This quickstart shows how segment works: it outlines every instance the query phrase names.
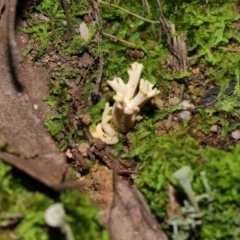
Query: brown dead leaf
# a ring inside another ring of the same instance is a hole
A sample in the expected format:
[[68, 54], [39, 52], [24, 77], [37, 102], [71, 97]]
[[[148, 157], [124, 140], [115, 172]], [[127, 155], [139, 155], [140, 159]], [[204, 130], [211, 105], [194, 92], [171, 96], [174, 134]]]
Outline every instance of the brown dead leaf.
[[168, 184], [168, 191], [169, 203], [167, 205], [167, 214], [168, 218], [170, 218], [177, 215], [177, 216], [181, 216], [181, 211], [179, 203], [177, 202], [176, 195], [176, 191], [174, 187], [169, 183]]
[[[8, 144], [14, 151], [14, 153], [0, 151], [0, 158], [6, 161], [47, 185], [51, 187], [61, 183], [65, 170], [65, 157], [56, 146], [50, 135], [46, 131], [43, 124], [43, 120], [51, 112], [42, 99], [47, 96], [47, 75], [44, 70], [34, 67], [25, 59], [23, 63], [17, 66], [12, 65], [7, 46], [7, 29], [6, 24], [7, 10], [2, 15], [0, 21], [1, 42], [0, 43], [0, 132], [0, 142]], [[20, 34], [17, 38], [20, 48], [27, 44], [28, 40], [26, 35]]]
[[128, 185], [118, 178], [116, 174], [114, 174], [114, 197], [109, 220], [109, 226], [111, 235], [113, 240], [163, 240], [167, 240], [167, 236], [165, 234], [160, 228], [158, 223], [152, 214], [150, 210], [143, 197], [136, 187]]

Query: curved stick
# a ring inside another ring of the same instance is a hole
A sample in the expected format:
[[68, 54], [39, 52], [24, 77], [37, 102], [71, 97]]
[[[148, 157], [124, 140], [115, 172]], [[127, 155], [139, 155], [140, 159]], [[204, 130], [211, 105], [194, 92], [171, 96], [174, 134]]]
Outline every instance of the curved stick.
[[10, 50], [11, 55], [13, 60], [17, 63], [21, 63], [23, 61], [23, 57], [18, 47], [15, 35], [15, 26], [16, 12], [17, 0], [10, 0], [9, 3], [8, 18], [7, 22], [8, 32], [8, 42]]

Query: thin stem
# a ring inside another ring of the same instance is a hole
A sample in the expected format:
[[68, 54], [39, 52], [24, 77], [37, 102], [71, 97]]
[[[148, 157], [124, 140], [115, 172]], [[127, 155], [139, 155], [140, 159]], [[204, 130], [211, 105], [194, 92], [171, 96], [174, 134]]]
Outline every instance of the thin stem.
[[129, 46], [137, 49], [142, 49], [140, 47], [134, 44], [123, 39], [117, 37], [113, 35], [109, 34], [105, 32], [101, 32], [102, 34], [103, 35], [111, 38], [115, 40], [123, 43], [129, 45]]
[[75, 239], [72, 232], [70, 225], [67, 223], [65, 221], [62, 227], [62, 231], [66, 234], [66, 239], [69, 240], [75, 240]]
[[217, 47], [220, 49], [234, 52], [240, 52], [240, 49], [229, 48], [223, 47]]
[[99, 0], [99, 3], [111, 6], [119, 9], [125, 12], [138, 18], [144, 21], [155, 24], [159, 24], [160, 22], [161, 21], [156, 21], [147, 19], [136, 14], [131, 12], [131, 11], [125, 9], [117, 5], [105, 2], [101, 0]]

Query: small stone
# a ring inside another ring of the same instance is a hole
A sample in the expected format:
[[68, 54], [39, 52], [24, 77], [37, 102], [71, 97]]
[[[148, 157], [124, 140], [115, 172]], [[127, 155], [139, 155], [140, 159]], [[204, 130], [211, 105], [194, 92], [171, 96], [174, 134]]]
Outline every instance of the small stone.
[[171, 128], [175, 131], [182, 129], [181, 128], [181, 126], [178, 122], [174, 121], [173, 121], [171, 125]]
[[86, 41], [88, 40], [89, 36], [89, 30], [87, 24], [84, 22], [82, 22], [79, 27], [79, 32], [81, 37]]
[[133, 174], [130, 175], [131, 179], [135, 180], [138, 176], [138, 174], [131, 173]]
[[33, 106], [36, 111], [38, 109], [38, 105], [36, 104], [33, 105]]
[[191, 101], [185, 100], [183, 101], [180, 103], [179, 102], [179, 106], [183, 107], [183, 110], [190, 110], [191, 111], [195, 109], [195, 106], [194, 105], [189, 102]]
[[91, 115], [89, 114], [84, 114], [81, 118], [82, 122], [84, 125], [88, 125], [91, 121]]
[[65, 153], [68, 158], [73, 158], [73, 157], [72, 153], [70, 149], [67, 149], [66, 153]]
[[169, 102], [168, 100], [169, 104], [169, 105], [174, 106], [174, 105], [178, 105], [180, 103], [180, 99], [178, 97], [174, 96], [175, 97], [169, 98]]
[[218, 125], [212, 125], [210, 129], [210, 130], [212, 133], [216, 133], [218, 130]]
[[198, 138], [205, 138], [206, 136], [200, 131], [196, 129], [193, 129], [192, 132], [192, 134]]
[[51, 20], [49, 18], [41, 14], [38, 14], [37, 18], [42, 21], [44, 22], [48, 22]]
[[164, 107], [164, 101], [160, 98], [157, 96], [153, 98], [152, 101], [155, 106], [159, 109], [163, 109]]
[[87, 143], [83, 143], [85, 142], [78, 144], [78, 149], [82, 156], [86, 157], [88, 155], [87, 152], [88, 154], [88, 150], [90, 147], [91, 146]]
[[127, 146], [123, 146], [123, 151], [125, 152], [129, 152], [129, 150]]
[[233, 139], [238, 140], [240, 139], [240, 130], [236, 130], [232, 132], [231, 135]]
[[110, 90], [109, 87], [104, 87], [103, 90], [104, 93], [110, 92], [108, 91]]
[[184, 110], [182, 112], [181, 110], [178, 114], [179, 119], [184, 122], [184, 121], [188, 120], [191, 116], [191, 112]]
[[196, 68], [192, 70], [192, 73], [195, 75], [199, 73], [199, 71], [200, 73], [199, 68]]
[[178, 117], [177, 116], [173, 116], [173, 121], [178, 121]]
[[75, 174], [76, 178], [79, 178], [77, 179], [81, 178], [81, 174], [79, 172], [75, 171]]

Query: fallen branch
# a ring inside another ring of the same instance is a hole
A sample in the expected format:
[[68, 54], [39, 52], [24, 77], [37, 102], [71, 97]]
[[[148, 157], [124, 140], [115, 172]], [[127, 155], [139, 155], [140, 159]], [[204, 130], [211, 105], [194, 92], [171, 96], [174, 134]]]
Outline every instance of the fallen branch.
[[62, 0], [62, 2], [66, 18], [66, 40], [69, 41], [70, 33], [71, 26], [70, 21], [70, 17], [68, 9], [68, 6], [66, 0]]
[[8, 43], [10, 51], [13, 61], [17, 63], [21, 63], [23, 61], [23, 57], [18, 47], [15, 35], [15, 26], [16, 12], [17, 0], [11, 0], [9, 1], [8, 14], [7, 24], [8, 32]]

